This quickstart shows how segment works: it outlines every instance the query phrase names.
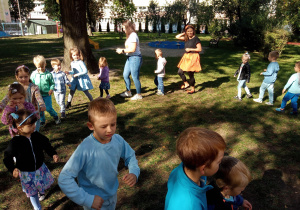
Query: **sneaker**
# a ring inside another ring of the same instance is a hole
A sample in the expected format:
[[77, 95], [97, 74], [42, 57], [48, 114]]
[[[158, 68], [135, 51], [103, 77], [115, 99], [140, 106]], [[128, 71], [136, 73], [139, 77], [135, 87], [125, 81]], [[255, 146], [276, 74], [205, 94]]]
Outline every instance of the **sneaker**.
[[291, 113], [290, 111], [290, 115], [294, 115], [297, 116], [298, 114], [298, 112], [296, 112], [292, 111]]
[[45, 194], [42, 194], [38, 193], [39, 201], [43, 201], [45, 198]]
[[67, 102], [66, 107], [64, 108], [69, 109], [71, 106], [71, 102]]
[[139, 94], [135, 94], [131, 99], [132, 100], [141, 100], [142, 98], [143, 97]]
[[253, 98], [253, 95], [251, 94], [247, 94], [246, 97], [249, 98]]
[[131, 92], [125, 91], [119, 95], [122, 97], [132, 97], [132, 96]]
[[162, 93], [159, 89], [156, 94], [159, 95], [164, 95], [164, 93]]
[[61, 115], [61, 119], [65, 119], [66, 117], [66, 116], [65, 112], [62, 112]]
[[109, 95], [107, 95], [106, 98], [109, 99], [112, 97]]
[[262, 99], [261, 101], [258, 97], [257, 99], [253, 99], [253, 101], [258, 103], [262, 103]]
[[56, 120], [55, 118], [55, 123], [58, 124], [62, 123], [61, 122], [61, 121], [58, 117]]
[[241, 98], [237, 96], [232, 97], [237, 100], [242, 101], [242, 98]]
[[264, 104], [271, 106], [273, 106], [273, 103], [269, 102], [267, 102]]
[[284, 112], [286, 110], [279, 108], [274, 109], [279, 112]]

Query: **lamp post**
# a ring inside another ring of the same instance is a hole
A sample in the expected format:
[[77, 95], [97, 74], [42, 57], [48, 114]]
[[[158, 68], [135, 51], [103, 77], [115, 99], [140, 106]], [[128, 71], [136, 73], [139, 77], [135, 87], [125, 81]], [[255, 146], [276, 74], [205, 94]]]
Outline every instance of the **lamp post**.
[[22, 25], [22, 21], [20, 9], [19, 0], [17, 0], [18, 8], [19, 15], [21, 28], [21, 33], [23, 37], [24, 35], [23, 26]]

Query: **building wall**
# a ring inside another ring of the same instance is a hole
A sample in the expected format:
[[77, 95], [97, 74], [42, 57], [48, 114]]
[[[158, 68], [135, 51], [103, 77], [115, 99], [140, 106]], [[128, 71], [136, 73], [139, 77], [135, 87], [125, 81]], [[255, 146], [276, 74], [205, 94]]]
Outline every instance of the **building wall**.
[[7, 23], [11, 22], [11, 18], [9, 9], [8, 0], [0, 0], [0, 21], [9, 22]]
[[34, 1], [35, 7], [32, 12], [29, 13], [28, 19], [41, 19], [48, 20], [48, 16], [47, 15], [44, 11], [44, 1]]

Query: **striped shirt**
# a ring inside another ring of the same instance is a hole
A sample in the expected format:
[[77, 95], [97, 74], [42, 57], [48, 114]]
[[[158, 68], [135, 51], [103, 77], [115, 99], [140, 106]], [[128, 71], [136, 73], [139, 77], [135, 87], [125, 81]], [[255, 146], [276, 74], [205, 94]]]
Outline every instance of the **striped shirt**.
[[69, 84], [70, 84], [70, 82], [66, 76], [67, 75], [63, 72], [61, 71], [55, 72], [54, 69], [51, 73], [53, 77], [55, 85], [54, 91], [57, 92], [61, 93], [65, 93], [66, 91], [66, 86], [64, 85]]

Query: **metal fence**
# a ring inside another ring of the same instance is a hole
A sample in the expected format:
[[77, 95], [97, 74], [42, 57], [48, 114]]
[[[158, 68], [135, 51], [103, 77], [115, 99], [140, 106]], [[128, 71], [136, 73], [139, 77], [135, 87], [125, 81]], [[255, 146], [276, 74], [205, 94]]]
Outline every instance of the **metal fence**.
[[[22, 35], [21, 28], [21, 23], [1, 23], [2, 28], [2, 32], [3, 31], [8, 34], [11, 35]], [[23, 23], [23, 27], [24, 33], [27, 33], [27, 26], [26, 28], [24, 24]]]

